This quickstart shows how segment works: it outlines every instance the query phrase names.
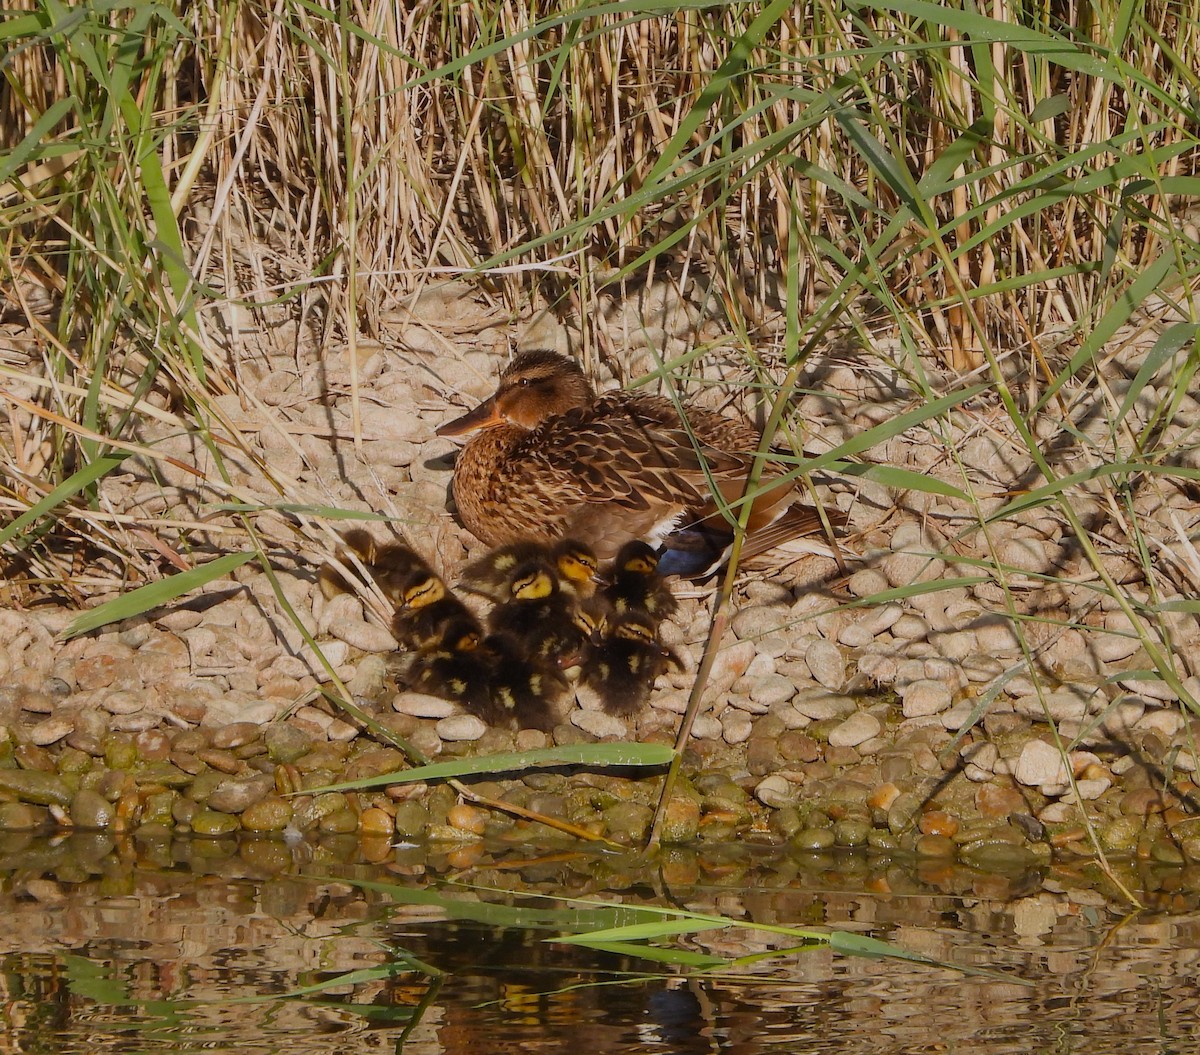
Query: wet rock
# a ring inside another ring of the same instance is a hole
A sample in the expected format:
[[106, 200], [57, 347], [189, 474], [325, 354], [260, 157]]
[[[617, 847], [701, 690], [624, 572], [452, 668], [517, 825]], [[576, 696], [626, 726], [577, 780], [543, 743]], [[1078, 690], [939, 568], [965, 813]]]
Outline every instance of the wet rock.
[[221, 781], [208, 796], [207, 804], [210, 809], [226, 814], [240, 814], [250, 806], [264, 797], [273, 787], [273, 781], [261, 775], [242, 778], [227, 778]]
[[1176, 796], [1153, 787], [1142, 787], [1129, 791], [1121, 801], [1121, 813], [1126, 816], [1145, 816], [1161, 813], [1178, 804]]
[[834, 846], [837, 840], [834, 831], [828, 828], [806, 827], [797, 832], [791, 839], [792, 845], [801, 850], [812, 851], [818, 851], [828, 849]]
[[239, 820], [236, 816], [202, 808], [191, 817], [191, 829], [197, 836], [216, 837], [228, 835], [239, 830], [241, 826]]
[[313, 738], [300, 730], [283, 722], [267, 727], [264, 737], [269, 758], [279, 764], [291, 764], [312, 750]]
[[669, 800], [664, 811], [661, 838], [663, 843], [683, 843], [695, 839], [699, 831], [700, 817], [700, 804], [690, 796], [676, 795]]
[[1051, 745], [1039, 740], [1032, 740], [1023, 746], [1013, 771], [1014, 778], [1021, 784], [1028, 787], [1038, 787], [1046, 794], [1061, 794], [1069, 785], [1069, 774], [1061, 752]]
[[23, 802], [44, 805], [68, 806], [72, 798], [72, 792], [58, 774], [35, 769], [28, 770], [0, 770], [0, 790], [13, 796]]
[[[292, 820], [293, 808], [289, 801], [274, 795], [269, 795], [250, 803], [241, 813], [241, 825], [244, 830], [255, 832], [276, 832], [284, 830]], [[208, 801], [212, 806], [212, 795]]]
[[0, 831], [31, 831], [39, 829], [49, 821], [49, 814], [44, 808], [23, 802], [0, 802]]
[[116, 806], [96, 791], [83, 787], [73, 797], [70, 807], [70, 819], [76, 827], [87, 829], [106, 829], [111, 827], [116, 817]]

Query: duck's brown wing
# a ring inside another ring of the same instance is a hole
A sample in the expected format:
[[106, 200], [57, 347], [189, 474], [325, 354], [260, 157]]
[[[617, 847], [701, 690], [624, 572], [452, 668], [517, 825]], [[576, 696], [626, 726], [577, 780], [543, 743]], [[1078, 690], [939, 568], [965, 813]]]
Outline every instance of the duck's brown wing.
[[[624, 541], [662, 531], [665, 524], [690, 525], [719, 515], [710, 494], [714, 486], [729, 503], [741, 499], [745, 479], [753, 460], [749, 455], [724, 451], [699, 441], [700, 437], [677, 425], [678, 417], [652, 402], [643, 413], [622, 406], [604, 408], [606, 413], [569, 412], [530, 432], [518, 459], [542, 492], [554, 494], [561, 513], [561, 531], [589, 539], [602, 559], [609, 558]], [[793, 490], [790, 481], [766, 492], [755, 502], [754, 523], [768, 523], [777, 505]]]

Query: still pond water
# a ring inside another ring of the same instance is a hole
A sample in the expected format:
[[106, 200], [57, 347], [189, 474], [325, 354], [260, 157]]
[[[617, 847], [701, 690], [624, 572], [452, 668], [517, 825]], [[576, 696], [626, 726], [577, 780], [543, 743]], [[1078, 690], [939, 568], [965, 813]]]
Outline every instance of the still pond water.
[[[1087, 861], [1006, 875], [864, 855], [799, 855], [755, 845], [665, 853], [653, 862], [562, 847], [500, 851], [477, 846], [439, 851], [328, 842], [141, 840], [77, 835], [53, 840], [7, 836], [0, 840], [0, 968], [3, 972], [0, 1051], [72, 1053], [455, 1053], [825, 1053], [1167, 1053], [1196, 1051], [1200, 1042], [1200, 871], [1127, 865], [1121, 875], [1145, 906], [1135, 911]], [[641, 945], [593, 948], [554, 940], [570, 934], [649, 922], [684, 930]], [[916, 959], [866, 957], [804, 942], [783, 927], [875, 938]], [[639, 905], [708, 914], [712, 922], [688, 924], [682, 916], [637, 913]]]

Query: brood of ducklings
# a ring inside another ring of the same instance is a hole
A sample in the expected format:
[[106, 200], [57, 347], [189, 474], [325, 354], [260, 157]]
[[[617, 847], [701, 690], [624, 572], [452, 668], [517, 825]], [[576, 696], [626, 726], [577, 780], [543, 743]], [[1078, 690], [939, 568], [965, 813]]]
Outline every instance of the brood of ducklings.
[[611, 606], [614, 614], [619, 616], [628, 613], [644, 613], [656, 623], [672, 615], [678, 609], [678, 603], [667, 582], [657, 571], [659, 560], [654, 548], [641, 540], [632, 540], [621, 547], [607, 575], [608, 584], [601, 593]]
[[623, 717], [635, 715], [648, 703], [656, 678], [672, 665], [680, 666], [679, 660], [671, 650], [662, 645], [658, 637], [656, 622], [644, 613], [629, 611], [622, 614], [614, 614], [609, 623], [606, 637], [600, 645], [592, 651], [582, 669], [581, 682], [596, 692], [606, 713]]
[[556, 667], [528, 658], [519, 642], [508, 633], [494, 633], [485, 638], [480, 647], [490, 660], [490, 697], [492, 714], [502, 715], [514, 721], [518, 728], [530, 728], [549, 732], [559, 722], [559, 712], [570, 688], [567, 678]]
[[446, 588], [444, 581], [426, 565], [422, 570], [416, 570], [403, 582], [391, 624], [392, 633], [400, 644], [410, 649], [423, 650], [443, 648], [447, 642], [460, 641], [473, 637], [476, 644], [483, 636], [482, 627], [472, 612]]
[[467, 566], [461, 577], [468, 588], [497, 600], [509, 598], [514, 575], [532, 562], [541, 561], [554, 570], [560, 589], [579, 598], [591, 597], [595, 593], [598, 561], [590, 547], [573, 539], [564, 539], [550, 544], [533, 541], [518, 541], [497, 548]]

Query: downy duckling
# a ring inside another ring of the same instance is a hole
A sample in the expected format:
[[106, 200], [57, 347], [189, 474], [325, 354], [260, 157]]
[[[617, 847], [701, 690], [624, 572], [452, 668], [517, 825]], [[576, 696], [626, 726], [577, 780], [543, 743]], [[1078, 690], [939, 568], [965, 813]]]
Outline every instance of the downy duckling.
[[598, 695], [604, 712], [623, 717], [633, 716], [642, 710], [648, 702], [656, 680], [670, 665], [681, 666], [677, 656], [659, 641], [656, 623], [643, 613], [631, 611], [611, 617], [604, 641], [592, 651], [582, 669], [581, 681]]
[[493, 633], [484, 639], [479, 649], [490, 658], [490, 699], [493, 713], [511, 719], [519, 729], [530, 728], [550, 732], [560, 719], [559, 711], [570, 690], [566, 677], [554, 666], [527, 658], [520, 643], [508, 633]]
[[498, 601], [506, 600], [510, 595], [514, 574], [532, 562], [541, 561], [553, 569], [560, 589], [579, 598], [591, 597], [596, 591], [598, 560], [589, 546], [572, 539], [565, 539], [552, 543], [520, 541], [497, 548], [467, 566], [461, 577], [468, 588]]
[[[428, 563], [406, 544], [399, 542], [378, 543], [366, 529], [352, 528], [345, 531], [342, 536], [343, 548], [338, 548], [337, 559], [344, 564], [350, 563], [347, 551], [352, 551], [388, 599], [394, 604], [399, 602], [406, 582], [415, 574], [422, 571], [431, 572]], [[332, 564], [325, 563], [317, 575], [322, 592], [328, 600], [339, 593], [355, 593], [354, 589]]]
[[448, 640], [462, 640], [473, 635], [477, 643], [483, 636], [483, 630], [477, 618], [462, 602], [447, 589], [443, 580], [426, 565], [423, 569], [415, 571], [404, 581], [391, 623], [392, 633], [400, 644], [412, 650], [442, 649]]
[[448, 632], [443, 647], [424, 651], [418, 654], [409, 673], [408, 681], [412, 689], [458, 703], [468, 712], [493, 725], [504, 722], [509, 716], [497, 707], [492, 698], [493, 658], [489, 651], [479, 648], [480, 638], [473, 630], [462, 626], [460, 637]]
[[507, 598], [496, 604], [488, 615], [487, 623], [490, 633], [510, 635], [526, 657], [541, 647], [548, 638], [558, 635], [571, 626], [575, 606], [573, 598], [561, 589], [552, 569], [543, 560], [533, 559], [515, 569], [512, 575]]
[[617, 616], [632, 612], [646, 614], [656, 624], [676, 612], [678, 603], [668, 583], [657, 571], [659, 561], [656, 551], [647, 543], [634, 539], [622, 546], [606, 576], [608, 584], [601, 591]]

